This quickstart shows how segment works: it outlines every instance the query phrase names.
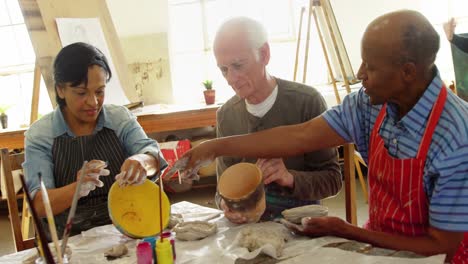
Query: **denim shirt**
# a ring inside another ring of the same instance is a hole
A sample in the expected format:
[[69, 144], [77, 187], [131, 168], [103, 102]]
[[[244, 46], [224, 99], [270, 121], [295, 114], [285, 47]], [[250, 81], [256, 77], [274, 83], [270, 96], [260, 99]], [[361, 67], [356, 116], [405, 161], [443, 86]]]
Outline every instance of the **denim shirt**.
[[[25, 133], [25, 162], [22, 164], [26, 178], [27, 184], [30, 192], [33, 198], [40, 185], [38, 175], [40, 171], [45, 185], [47, 189], [56, 188], [53, 172], [54, 164], [52, 158], [52, 148], [55, 137], [76, 137], [66, 123], [61, 110], [58, 108], [53, 111], [31, 125], [31, 126]], [[148, 138], [146, 134], [137, 121], [135, 116], [126, 108], [122, 106], [112, 105], [103, 105], [102, 109], [98, 117], [98, 121], [96, 127], [93, 132], [94, 135], [105, 127], [114, 131], [121, 142], [128, 157], [137, 154], [149, 154], [157, 158], [160, 154], [160, 166], [161, 170], [167, 167], [167, 163], [160, 152], [159, 145], [155, 140]]]

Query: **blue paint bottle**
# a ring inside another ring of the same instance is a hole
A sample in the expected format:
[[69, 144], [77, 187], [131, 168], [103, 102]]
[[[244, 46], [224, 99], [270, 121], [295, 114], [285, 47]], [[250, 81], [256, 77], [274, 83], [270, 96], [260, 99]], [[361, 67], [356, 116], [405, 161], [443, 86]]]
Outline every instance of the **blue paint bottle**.
[[146, 237], [148, 238], [144, 238], [143, 241], [148, 242], [151, 244], [152, 251], [153, 257], [153, 264], [157, 264], [156, 251], [155, 252], [156, 248], [156, 237]]

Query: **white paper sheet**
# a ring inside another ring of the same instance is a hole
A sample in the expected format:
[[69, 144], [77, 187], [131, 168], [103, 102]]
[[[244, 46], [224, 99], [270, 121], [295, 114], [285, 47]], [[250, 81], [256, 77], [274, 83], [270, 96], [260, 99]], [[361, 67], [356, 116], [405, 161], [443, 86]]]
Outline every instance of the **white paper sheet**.
[[[106, 92], [105, 103], [111, 104], [124, 105], [129, 103], [129, 101], [125, 94], [121, 84], [106, 42], [99, 19], [97, 18], [56, 18], [56, 21], [61, 42], [63, 47], [76, 42], [84, 42], [93, 45], [103, 52], [107, 59], [112, 73], [112, 77], [106, 87]], [[126, 70], [128, 65], [123, 65]]]

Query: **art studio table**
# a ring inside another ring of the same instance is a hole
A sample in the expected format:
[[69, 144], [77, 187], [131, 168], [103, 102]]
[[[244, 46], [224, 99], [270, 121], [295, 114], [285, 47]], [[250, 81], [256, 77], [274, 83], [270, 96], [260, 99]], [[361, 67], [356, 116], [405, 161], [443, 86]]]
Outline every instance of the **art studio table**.
[[[217, 234], [201, 240], [188, 242], [176, 240], [176, 252], [177, 256], [176, 263], [238, 263], [312, 263], [311, 259], [315, 263], [377, 263], [382, 264], [387, 263], [391, 264], [398, 263], [423, 263], [427, 264], [443, 263], [444, 255], [421, 258], [410, 258], [415, 254], [402, 254], [393, 250], [381, 249], [373, 250], [377, 254], [394, 256], [382, 256], [368, 255], [349, 251], [353, 249], [361, 248], [364, 244], [333, 237], [326, 237], [311, 239], [305, 237], [293, 236], [293, 239], [286, 243], [281, 257], [276, 259], [260, 253], [263, 252], [271, 253], [272, 248], [267, 246], [252, 252], [237, 246], [233, 243], [238, 233], [246, 225], [235, 225], [226, 220], [219, 210], [205, 207], [184, 201], [171, 205], [171, 213], [181, 213], [185, 221], [210, 219], [217, 224], [218, 228]], [[71, 263], [109, 263], [113, 264], [128, 263], [137, 263], [135, 251], [138, 240], [130, 239], [122, 235], [111, 225], [106, 225], [86, 231], [69, 239], [69, 245], [72, 251]], [[130, 253], [123, 257], [109, 262], [104, 256], [104, 251], [120, 243], [126, 243]], [[35, 254], [37, 249], [32, 249], [0, 257], [0, 263], [21, 263]], [[279, 224], [271, 222], [255, 224], [272, 227]], [[395, 257], [404, 255], [408, 257]]]

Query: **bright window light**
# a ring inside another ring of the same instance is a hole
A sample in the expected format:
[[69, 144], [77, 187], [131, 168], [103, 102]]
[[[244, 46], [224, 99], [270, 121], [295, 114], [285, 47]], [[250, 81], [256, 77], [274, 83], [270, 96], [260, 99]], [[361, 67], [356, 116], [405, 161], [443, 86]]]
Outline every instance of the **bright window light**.
[[[33, 78], [35, 55], [23, 18], [20, 7], [17, 0], [0, 0], [0, 95], [0, 106], [7, 106], [8, 124], [8, 129], [19, 129], [17, 128], [28, 126], [30, 122], [31, 102], [32, 98]], [[46, 114], [52, 110], [52, 105], [49, 98], [45, 84], [41, 78], [39, 102], [39, 116]]]

